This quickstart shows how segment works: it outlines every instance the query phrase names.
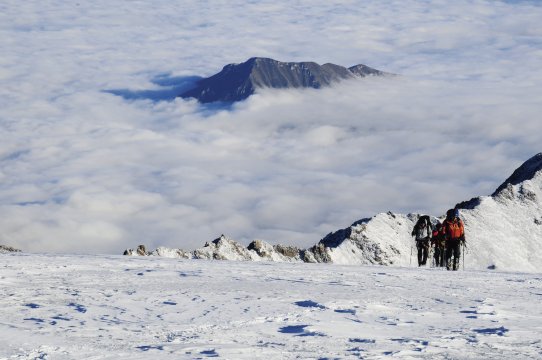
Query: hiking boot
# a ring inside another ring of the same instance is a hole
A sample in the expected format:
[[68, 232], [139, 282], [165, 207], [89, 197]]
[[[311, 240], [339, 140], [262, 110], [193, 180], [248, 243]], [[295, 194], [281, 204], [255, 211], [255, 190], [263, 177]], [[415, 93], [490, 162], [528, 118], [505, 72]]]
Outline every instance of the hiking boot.
[[459, 262], [454, 259], [453, 266], [453, 271], [457, 271], [459, 267], [458, 263]]

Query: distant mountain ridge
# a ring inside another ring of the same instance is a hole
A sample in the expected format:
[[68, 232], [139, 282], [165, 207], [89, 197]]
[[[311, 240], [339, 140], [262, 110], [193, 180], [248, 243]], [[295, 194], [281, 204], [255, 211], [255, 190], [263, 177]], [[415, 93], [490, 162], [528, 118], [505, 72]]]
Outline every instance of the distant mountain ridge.
[[374, 69], [362, 64], [356, 65], [348, 68], [330, 63], [320, 65], [314, 62], [282, 62], [268, 58], [254, 57], [243, 63], [226, 65], [220, 72], [210, 77], [199, 80], [195, 87], [180, 94], [181, 98], [197, 98], [201, 103], [220, 102], [232, 102], [244, 100], [254, 93], [258, 88], [313, 88], [318, 89], [346, 79], [359, 78], [370, 76], [380, 76], [388, 74], [378, 70]]
[[[542, 271], [542, 152], [523, 163], [491, 196], [482, 196], [456, 205], [465, 224], [467, 243], [466, 266], [471, 269], [495, 269], [521, 271]], [[375, 215], [371, 218], [359, 220], [347, 228], [330, 233], [313, 246], [305, 249], [281, 245], [272, 245], [260, 240], [256, 240], [246, 247], [235, 241], [223, 236], [207, 244], [202, 248], [189, 252], [178, 249], [159, 248], [153, 251], [138, 254], [191, 259], [215, 259], [261, 261], [320, 262], [351, 265], [367, 265], [371, 264], [405, 266], [411, 265], [414, 242], [410, 232], [421, 214], [409, 214], [405, 215], [389, 212]], [[137, 251], [127, 249], [124, 255], [138, 255]], [[435, 223], [444, 218], [432, 216], [432, 222]]]

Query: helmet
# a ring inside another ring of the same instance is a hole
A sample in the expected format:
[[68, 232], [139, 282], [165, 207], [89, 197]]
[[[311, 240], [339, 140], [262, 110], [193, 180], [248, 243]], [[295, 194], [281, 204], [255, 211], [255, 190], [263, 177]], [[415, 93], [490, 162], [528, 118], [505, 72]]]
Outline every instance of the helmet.
[[453, 209], [449, 209], [446, 214], [446, 218], [451, 220], [452, 219], [454, 218], [455, 214], [455, 210]]

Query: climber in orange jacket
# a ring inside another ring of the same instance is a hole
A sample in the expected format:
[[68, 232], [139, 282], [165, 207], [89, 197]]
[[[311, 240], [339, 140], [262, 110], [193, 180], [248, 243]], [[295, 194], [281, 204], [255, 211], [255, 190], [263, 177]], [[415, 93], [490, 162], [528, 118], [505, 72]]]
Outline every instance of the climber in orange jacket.
[[[447, 211], [447, 216], [443, 223], [443, 228], [446, 244], [446, 266], [448, 270], [458, 270], [459, 266], [459, 261], [461, 254], [461, 245], [465, 245], [465, 235], [463, 222], [459, 217], [459, 209], [451, 209]], [[452, 260], [453, 255], [453, 262]]]

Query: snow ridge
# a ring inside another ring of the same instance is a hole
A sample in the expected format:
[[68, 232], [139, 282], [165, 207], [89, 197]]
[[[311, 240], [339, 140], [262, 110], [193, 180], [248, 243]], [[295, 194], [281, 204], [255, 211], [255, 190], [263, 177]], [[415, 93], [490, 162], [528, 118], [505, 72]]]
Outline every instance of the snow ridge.
[[517, 169], [514, 172], [504, 183], [500, 185], [492, 195], [495, 196], [499, 193], [505, 189], [510, 185], [516, 185], [520, 183], [533, 178], [540, 169], [542, 169], [542, 153], [537, 154], [523, 164]]
[[[535, 272], [542, 271], [542, 187], [542, 152], [523, 163], [491, 196], [482, 196], [456, 205], [465, 224], [467, 244], [463, 259], [465, 266], [471, 269], [493, 269]], [[255, 240], [247, 247], [223, 235], [199, 249], [189, 252], [178, 249], [159, 248], [145, 255], [193, 259], [208, 259], [225, 260], [330, 263], [349, 265], [377, 265], [407, 266], [412, 264], [415, 249], [411, 231], [421, 214], [396, 214], [389, 212], [376, 215], [372, 218], [359, 220], [350, 226], [327, 235], [315, 245], [307, 249], [299, 249], [282, 245], [272, 245], [260, 240]], [[443, 216], [431, 216], [432, 224], [442, 220]], [[125, 255], [137, 255], [138, 251], [128, 249]]]

